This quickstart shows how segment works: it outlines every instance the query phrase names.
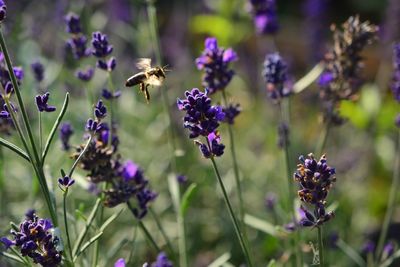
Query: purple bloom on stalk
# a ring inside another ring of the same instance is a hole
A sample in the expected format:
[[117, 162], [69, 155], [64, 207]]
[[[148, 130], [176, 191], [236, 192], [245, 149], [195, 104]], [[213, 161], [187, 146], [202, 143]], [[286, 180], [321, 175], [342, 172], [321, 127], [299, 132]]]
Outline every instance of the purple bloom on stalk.
[[394, 68], [393, 81], [391, 88], [393, 93], [393, 95], [396, 101], [400, 102], [400, 43], [398, 43], [394, 45], [393, 52], [393, 64]]
[[0, 0], [0, 23], [3, 22], [6, 17], [7, 6], [6, 5], [4, 1], [2, 0]]
[[199, 70], [204, 70], [203, 79], [202, 85], [207, 88], [210, 94], [212, 94], [219, 90], [224, 90], [235, 74], [233, 70], [228, 68], [230, 63], [238, 59], [236, 52], [231, 48], [225, 49], [218, 46], [216, 38], [210, 37], [205, 40], [205, 48], [201, 56], [196, 59], [196, 65]]
[[140, 183], [144, 181], [144, 179], [142, 171], [140, 170], [138, 165], [133, 162], [129, 160], [124, 164], [122, 171], [122, 176], [126, 182], [131, 180], [135, 180], [135, 181]]
[[220, 106], [211, 106], [211, 100], [208, 96], [208, 92], [206, 89], [206, 93], [201, 92], [199, 89], [195, 88], [190, 91], [185, 92], [186, 99], [178, 99], [177, 102], [178, 109], [186, 111], [186, 114], [184, 118], [184, 127], [189, 129], [190, 133], [189, 138], [195, 138], [199, 136], [199, 135], [207, 137], [211, 133], [215, 131], [219, 127], [219, 122], [223, 120], [225, 116]]
[[114, 263], [114, 267], [125, 267], [126, 265], [125, 259], [121, 258], [119, 259]]
[[392, 241], [388, 241], [390, 242], [386, 243], [383, 249], [383, 258], [385, 259], [393, 255], [394, 254], [395, 246], [393, 242]]
[[63, 177], [58, 179], [58, 183], [60, 188], [64, 191], [75, 183], [75, 180], [70, 178], [69, 176], [65, 176]]
[[[11, 115], [7, 106], [7, 104], [4, 104], [3, 106], [3, 110], [0, 111], [0, 118], [7, 119], [9, 119]], [[11, 102], [10, 105], [12, 105]], [[15, 110], [14, 107], [13, 109]]]
[[106, 89], [102, 89], [102, 94], [101, 94], [103, 98], [109, 100], [120, 97], [121, 95], [121, 91], [117, 90], [117, 91], [113, 93], [110, 91]]
[[241, 110], [240, 104], [238, 103], [236, 104], [230, 104], [226, 107], [223, 107], [222, 111], [225, 113], [225, 117], [224, 122], [225, 122], [232, 125], [234, 124], [234, 119], [240, 114]]
[[49, 95], [50, 95], [49, 92], [44, 93], [46, 94], [41, 95], [37, 95], [35, 99], [37, 107], [40, 113], [41, 112], [53, 112], [57, 109], [55, 108], [57, 107], [48, 105]]
[[70, 148], [69, 141], [70, 138], [74, 132], [71, 124], [67, 122], [61, 125], [59, 134], [60, 140], [61, 138], [62, 146], [63, 150], [67, 151]]
[[266, 83], [266, 87], [267, 93], [270, 98], [275, 101], [279, 101], [281, 98], [289, 96], [292, 93], [291, 86], [288, 86], [288, 67], [286, 63], [281, 56], [277, 53], [273, 53], [267, 55], [264, 62], [263, 67], [262, 75], [264, 76]]
[[34, 214], [30, 218], [26, 218], [19, 226], [19, 231], [11, 230], [13, 240], [4, 237], [0, 239], [4, 245], [8, 248], [11, 246], [15, 246], [19, 249], [22, 256], [27, 256], [31, 258], [33, 262], [42, 266], [58, 266], [61, 262], [63, 252], [58, 250], [58, 246], [60, 242], [59, 238], [52, 233], [53, 226], [49, 219], [42, 219]]
[[94, 69], [90, 67], [89, 67], [84, 70], [78, 70], [75, 75], [76, 75], [76, 77], [83, 81], [87, 82], [91, 80], [94, 74]]
[[24, 77], [24, 72], [22, 68], [23, 67], [13, 67], [13, 70], [15, 75], [18, 82], [20, 83]]
[[98, 58], [103, 58], [111, 54], [113, 50], [113, 46], [109, 45], [107, 35], [104, 34], [98, 31], [92, 34], [92, 48], [93, 46], [92, 53], [93, 55]]
[[182, 174], [178, 174], [180, 175], [176, 175], [178, 176], [176, 177], [179, 184], [185, 184], [188, 180], [187, 176], [186, 176]]
[[333, 184], [336, 180], [335, 175], [335, 169], [327, 165], [326, 155], [323, 155], [317, 163], [312, 153], [310, 153], [306, 159], [301, 155], [299, 159], [301, 163], [297, 165], [297, 171], [294, 175], [295, 181], [299, 182], [300, 188], [298, 192], [301, 201], [309, 205], [313, 205], [314, 207], [313, 213], [309, 212], [305, 207], [300, 207], [303, 214], [299, 224], [306, 227], [313, 226], [318, 226], [328, 221], [335, 216], [333, 212], [326, 212], [325, 207], [326, 202], [325, 200]]
[[112, 57], [107, 61], [100, 59], [98, 60], [96, 64], [97, 68], [110, 72], [114, 70], [116, 66], [116, 59], [113, 57]]
[[70, 33], [71, 34], [78, 34], [82, 32], [81, 23], [80, 25], [80, 20], [79, 16], [71, 12], [65, 16], [66, 28], [66, 32]]
[[11, 82], [9, 80], [4, 87], [6, 95], [11, 95], [14, 91], [14, 89]]
[[68, 46], [71, 50], [73, 54], [76, 59], [80, 59], [84, 57], [86, 57], [90, 55], [90, 51], [86, 46], [87, 42], [87, 38], [85, 36], [81, 35], [77, 36], [75, 36], [67, 41], [67, 48]]
[[44, 68], [43, 64], [39, 61], [35, 61], [35, 62], [31, 64], [31, 69], [35, 79], [37, 82], [41, 82], [44, 78]]
[[173, 267], [173, 265], [169, 260], [164, 252], [160, 252], [157, 257], [157, 258], [156, 262], [152, 263], [151, 267]]
[[258, 34], [273, 34], [277, 32], [279, 28], [278, 18], [277, 13], [276, 0], [249, 0], [250, 8], [251, 14], [252, 12], [254, 25]]
[[101, 100], [99, 100], [95, 106], [94, 110], [94, 114], [97, 119], [100, 120], [104, 118], [106, 116], [107, 112], [107, 108], [106, 108]]
[[375, 249], [375, 245], [376, 246], [374, 242], [370, 240], [368, 240], [362, 245], [361, 250], [362, 254], [366, 254], [373, 253]]
[[102, 128], [102, 124], [99, 122], [90, 118], [91, 119], [88, 119], [85, 127], [88, 131], [94, 133], [100, 131]]

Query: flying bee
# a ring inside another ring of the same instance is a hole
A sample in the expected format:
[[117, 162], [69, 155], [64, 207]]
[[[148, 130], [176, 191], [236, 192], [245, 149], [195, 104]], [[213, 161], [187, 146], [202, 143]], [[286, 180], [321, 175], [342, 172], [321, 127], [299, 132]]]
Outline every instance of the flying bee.
[[140, 91], [145, 95], [146, 100], [148, 104], [150, 100], [150, 95], [148, 91], [148, 86], [161, 86], [166, 76], [166, 66], [164, 67], [157, 66], [153, 67], [151, 65], [151, 58], [140, 58], [136, 64], [137, 69], [144, 70], [136, 74], [127, 79], [125, 85], [127, 87], [131, 87], [139, 84]]

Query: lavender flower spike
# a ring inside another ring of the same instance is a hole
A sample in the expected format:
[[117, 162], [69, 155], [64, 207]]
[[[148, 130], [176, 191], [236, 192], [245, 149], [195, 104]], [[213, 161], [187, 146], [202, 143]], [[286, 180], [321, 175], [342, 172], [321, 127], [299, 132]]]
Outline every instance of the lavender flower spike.
[[95, 57], [99, 58], [103, 58], [111, 54], [113, 50], [113, 47], [108, 43], [108, 39], [106, 35], [100, 32], [94, 32], [92, 36], [92, 44], [93, 48], [92, 53]]
[[281, 56], [277, 53], [273, 53], [267, 55], [264, 62], [264, 66], [262, 74], [264, 76], [266, 83], [266, 88], [268, 95], [272, 100], [276, 101], [280, 101], [281, 98], [289, 96], [292, 92], [291, 87], [287, 85], [288, 77], [288, 68], [286, 63]]
[[59, 136], [62, 143], [62, 146], [63, 150], [67, 151], [70, 148], [69, 141], [70, 138], [73, 133], [73, 129], [70, 123], [66, 122], [61, 125], [60, 130]]
[[44, 93], [46, 94], [41, 95], [37, 95], [35, 99], [36, 100], [36, 104], [39, 111], [40, 112], [53, 112], [57, 109], [55, 108], [57, 107], [48, 105], [49, 95], [50, 95], [49, 92]]
[[7, 6], [6, 5], [4, 1], [2, 0], [0, 0], [0, 23], [3, 22], [6, 17]]
[[201, 56], [196, 59], [196, 65], [199, 70], [204, 70], [203, 80], [202, 85], [207, 88], [210, 94], [212, 94], [219, 90], [224, 90], [234, 76], [234, 71], [228, 68], [230, 63], [238, 59], [236, 52], [231, 48], [225, 49], [218, 46], [216, 38], [210, 37], [205, 40], [205, 48]]
[[41, 82], [44, 78], [44, 68], [43, 64], [39, 61], [35, 61], [35, 62], [31, 64], [31, 69], [36, 81], [39, 82]]
[[273, 34], [277, 32], [279, 28], [277, 12], [276, 4], [276, 0], [249, 0], [250, 7], [250, 11], [253, 16], [254, 25], [258, 34]]

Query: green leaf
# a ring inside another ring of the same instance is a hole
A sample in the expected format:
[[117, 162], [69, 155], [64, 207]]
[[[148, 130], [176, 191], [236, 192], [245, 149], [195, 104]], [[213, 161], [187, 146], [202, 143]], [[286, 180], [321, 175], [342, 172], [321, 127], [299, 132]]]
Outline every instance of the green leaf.
[[27, 264], [18, 257], [18, 256], [5, 252], [0, 252], [1, 255], [9, 259], [20, 263], [25, 265]]
[[187, 189], [183, 195], [182, 197], [180, 209], [182, 216], [185, 216], [186, 213], [191, 201], [192, 200], [194, 195], [197, 191], [197, 184], [193, 183], [187, 188]]
[[272, 236], [277, 236], [277, 231], [275, 226], [266, 221], [251, 215], [247, 214], [245, 214], [244, 220], [245, 224], [246, 224], [255, 229], [259, 230]]
[[371, 117], [376, 116], [378, 113], [381, 107], [381, 97], [379, 91], [379, 89], [376, 84], [367, 84], [362, 87], [361, 92], [360, 105], [365, 112]]
[[320, 76], [323, 71], [323, 64], [317, 64], [314, 68], [310, 70], [307, 74], [296, 82], [293, 86], [293, 90], [295, 93], [299, 93], [306, 89], [308, 87]]
[[207, 266], [210, 267], [219, 267], [226, 263], [231, 258], [231, 254], [228, 252], [227, 252], [223, 254]]
[[365, 112], [361, 106], [356, 103], [351, 101], [343, 100], [340, 105], [339, 111], [340, 115], [344, 117], [349, 119], [349, 121], [357, 127], [363, 129], [368, 125], [369, 119], [369, 115]]
[[378, 266], [381, 267], [386, 267], [390, 266], [391, 263], [396, 259], [400, 257], [400, 250], [397, 250], [393, 255], [386, 260], [380, 265]]
[[267, 266], [268, 267], [275, 267], [276, 266], [276, 262], [273, 258], [272, 261], [271, 259]]
[[104, 232], [100, 232], [98, 233], [83, 244], [82, 248], [78, 251], [74, 257], [73, 261], [74, 263], [79, 256], [82, 253], [88, 248], [96, 241], [100, 238], [103, 233]]
[[30, 159], [28, 155], [24, 150], [20, 148], [16, 145], [0, 137], [0, 145], [2, 145], [7, 148], [11, 150], [21, 157], [29, 162], [30, 162]]
[[180, 203], [180, 194], [179, 185], [175, 175], [172, 174], [168, 176], [168, 183], [169, 189], [174, 207], [177, 212], [179, 211]]
[[63, 105], [59, 114], [57, 118], [49, 135], [44, 148], [42, 155], [42, 166], [44, 165], [45, 159], [47, 155], [51, 144], [59, 125], [61, 122], [66, 112], [68, 106], [69, 100], [69, 93], [66, 93], [65, 99]]
[[115, 213], [106, 220], [101, 226], [99, 230], [99, 231], [103, 232], [108, 226], [110, 224], [124, 211], [124, 208], [121, 209], [117, 212]]

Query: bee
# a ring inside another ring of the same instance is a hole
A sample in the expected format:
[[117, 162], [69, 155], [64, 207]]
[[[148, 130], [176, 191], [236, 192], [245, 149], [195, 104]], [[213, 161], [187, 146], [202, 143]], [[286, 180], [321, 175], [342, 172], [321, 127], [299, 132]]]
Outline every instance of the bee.
[[145, 95], [146, 100], [148, 104], [150, 100], [150, 95], [148, 89], [149, 85], [156, 86], [161, 86], [163, 81], [166, 77], [166, 66], [164, 67], [157, 66], [153, 67], [151, 65], [151, 58], [141, 58], [137, 61], [136, 65], [137, 69], [144, 70], [130, 77], [126, 80], [125, 87], [131, 87], [139, 84], [140, 91]]

